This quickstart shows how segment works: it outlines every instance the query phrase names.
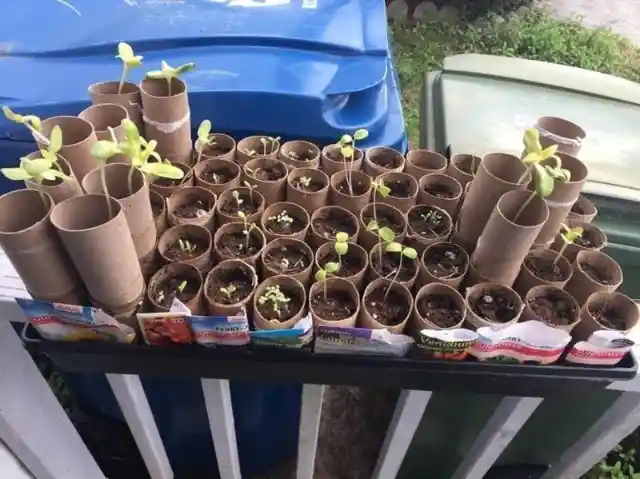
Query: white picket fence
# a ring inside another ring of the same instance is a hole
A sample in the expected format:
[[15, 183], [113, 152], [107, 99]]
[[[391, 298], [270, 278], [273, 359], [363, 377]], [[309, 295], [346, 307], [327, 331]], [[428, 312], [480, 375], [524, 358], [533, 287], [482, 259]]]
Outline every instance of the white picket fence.
[[[24, 322], [25, 318], [13, 300], [14, 297], [27, 297], [26, 291], [6, 257], [0, 253], [0, 479], [105, 479], [103, 474], [8, 321]], [[586, 434], [553, 464], [542, 479], [577, 479], [596, 463], [624, 437], [640, 426], [640, 377], [633, 380], [613, 383], [609, 388], [625, 391], [591, 427]], [[455, 472], [452, 479], [482, 479], [544, 399], [531, 397], [504, 397]], [[172, 479], [174, 474], [138, 375], [106, 375], [152, 479]], [[399, 398], [371, 479], [394, 479], [398, 472], [432, 394], [427, 391], [402, 390]], [[227, 380], [201, 379], [202, 388], [221, 479], [241, 479], [229, 385]], [[302, 394], [296, 479], [312, 479], [313, 475], [324, 385], [305, 384]]]

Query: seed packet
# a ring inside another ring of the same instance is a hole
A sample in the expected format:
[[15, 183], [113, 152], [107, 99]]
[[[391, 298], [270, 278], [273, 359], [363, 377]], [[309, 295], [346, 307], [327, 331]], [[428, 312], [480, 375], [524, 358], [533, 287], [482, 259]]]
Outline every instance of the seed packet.
[[189, 315], [183, 312], [156, 312], [152, 313], [141, 313], [137, 314], [138, 323], [144, 339], [147, 344], [154, 346], [168, 346], [174, 344], [190, 344], [194, 342], [192, 333], [190, 332], [188, 321]]
[[311, 314], [307, 314], [290, 329], [280, 329], [251, 331], [250, 334], [252, 343], [258, 346], [286, 348], [287, 349], [298, 349], [309, 343], [313, 339]]
[[194, 335], [195, 342], [205, 347], [226, 346], [244, 346], [250, 342], [249, 327], [246, 311], [244, 309], [235, 316], [189, 316], [189, 323]]
[[581, 341], [572, 346], [566, 357], [566, 361], [570, 363], [589, 365], [608, 366], [615, 366], [626, 354], [630, 352], [635, 344], [635, 342], [620, 331], [600, 330], [591, 334], [587, 341]]
[[406, 335], [394, 334], [384, 329], [346, 328], [327, 326], [319, 326], [316, 333], [314, 352], [321, 354], [355, 354], [404, 357], [415, 340]]
[[114, 318], [99, 309], [85, 306], [78, 306], [47, 302], [29, 299], [16, 298], [16, 302], [21, 308], [31, 324], [44, 339], [58, 341], [74, 341], [91, 340], [126, 343], [132, 343], [136, 336], [134, 329], [119, 322]]
[[434, 330], [424, 329], [419, 332], [416, 342], [415, 352], [418, 357], [433, 359], [450, 360], [460, 361], [465, 359], [468, 355], [470, 349], [478, 337], [477, 333], [468, 329], [458, 328], [460, 329], [442, 330]]

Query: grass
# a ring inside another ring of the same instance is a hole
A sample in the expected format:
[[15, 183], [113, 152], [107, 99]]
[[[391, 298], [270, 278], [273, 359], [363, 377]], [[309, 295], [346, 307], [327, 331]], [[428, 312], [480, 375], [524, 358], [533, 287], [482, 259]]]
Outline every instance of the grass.
[[480, 53], [523, 58], [563, 64], [615, 75], [640, 82], [640, 49], [624, 38], [606, 29], [590, 29], [581, 25], [579, 20], [557, 20], [543, 10], [532, 10], [525, 14], [510, 17], [506, 20], [499, 18], [490, 18], [480, 27], [460, 22], [428, 22], [409, 26], [405, 24], [392, 24], [390, 28], [396, 57], [396, 62], [403, 91], [403, 103], [409, 136], [413, 144], [417, 144], [419, 123], [419, 100], [420, 88], [425, 72], [440, 69], [445, 56], [463, 53]]

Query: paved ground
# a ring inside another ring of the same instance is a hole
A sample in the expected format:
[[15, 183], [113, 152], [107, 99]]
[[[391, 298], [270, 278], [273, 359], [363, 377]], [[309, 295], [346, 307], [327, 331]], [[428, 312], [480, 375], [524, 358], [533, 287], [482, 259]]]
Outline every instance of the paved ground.
[[610, 26], [612, 30], [627, 37], [635, 43], [640, 44], [640, 0], [543, 0], [561, 17], [575, 15], [583, 17], [584, 24], [591, 27], [606, 26]]

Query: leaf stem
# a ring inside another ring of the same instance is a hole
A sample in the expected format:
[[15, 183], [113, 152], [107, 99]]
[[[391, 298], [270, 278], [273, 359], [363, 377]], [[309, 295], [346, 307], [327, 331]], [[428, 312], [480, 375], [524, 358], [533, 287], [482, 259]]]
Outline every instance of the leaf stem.
[[522, 205], [517, 212], [513, 220], [514, 223], [516, 223], [520, 216], [526, 208], [531, 202], [533, 200], [537, 193], [536, 191], [532, 191], [531, 194]]
[[517, 185], [521, 184], [521, 182], [525, 180], [528, 175], [530, 174], [533, 169], [533, 164], [527, 166], [522, 176], [520, 177], [516, 183]]
[[172, 79], [170, 76], [167, 80], [168, 86], [168, 97], [171, 97], [172, 95]]
[[567, 243], [563, 241], [563, 244], [555, 258], [552, 264], [552, 266], [555, 266], [559, 260], [560, 256], [561, 257], [568, 246], [568, 243]]
[[117, 93], [119, 96], [122, 92], [123, 86], [128, 72], [128, 68], [125, 63], [123, 67], [123, 69], [122, 73], [118, 87]]
[[394, 277], [391, 281], [385, 293], [383, 300], [383, 302], [386, 302], [386, 300], [391, 288], [396, 281], [399, 275], [402, 268], [402, 265], [403, 255], [401, 251], [400, 256], [399, 265], [396, 273]]

